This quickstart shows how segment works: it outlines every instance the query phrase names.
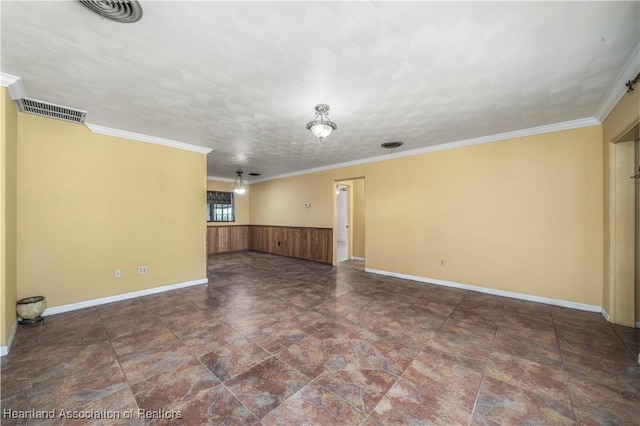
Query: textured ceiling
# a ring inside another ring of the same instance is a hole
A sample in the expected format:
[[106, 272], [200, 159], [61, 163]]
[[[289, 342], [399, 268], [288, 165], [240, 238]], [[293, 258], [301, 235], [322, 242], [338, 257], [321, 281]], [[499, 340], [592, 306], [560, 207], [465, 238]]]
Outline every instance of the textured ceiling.
[[[87, 123], [213, 148], [208, 160], [208, 175], [232, 178], [237, 168], [270, 176], [386, 154], [380, 142], [404, 140], [403, 151], [594, 116], [640, 41], [640, 2], [181, 2], [142, 1], [144, 17], [135, 24], [120, 24], [98, 17], [76, 2], [1, 2], [1, 72], [21, 77], [28, 97], [88, 111]], [[330, 117], [339, 129], [321, 143], [304, 128], [319, 102], [331, 105]]]

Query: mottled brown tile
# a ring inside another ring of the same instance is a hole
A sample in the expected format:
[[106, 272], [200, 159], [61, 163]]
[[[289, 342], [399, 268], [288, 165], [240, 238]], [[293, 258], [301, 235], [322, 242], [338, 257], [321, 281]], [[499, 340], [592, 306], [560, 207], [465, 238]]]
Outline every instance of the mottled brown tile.
[[357, 425], [361, 423], [364, 417], [345, 401], [320, 386], [309, 384], [293, 395], [262, 419], [263, 425]]
[[308, 378], [276, 358], [272, 357], [258, 365], [227, 382], [226, 386], [257, 418], [261, 419], [282, 403], [286, 399], [300, 389], [309, 382]]
[[178, 334], [179, 339], [188, 346], [191, 353], [195, 356], [200, 356], [220, 348], [236, 340], [242, 340], [244, 337], [231, 328], [224, 324], [213, 322], [209, 324], [203, 324], [197, 329], [187, 334]]
[[525, 388], [529, 391], [544, 395], [556, 400], [569, 400], [569, 395], [564, 372], [560, 364], [542, 364], [523, 358], [500, 351], [494, 351], [487, 362], [485, 375], [520, 388]]
[[319, 339], [314, 336], [309, 336], [301, 341], [279, 352], [276, 356], [280, 359], [312, 379], [320, 375], [325, 369], [324, 339]]
[[314, 383], [325, 388], [349, 403], [356, 411], [364, 416], [370, 413], [376, 405], [396, 381], [396, 377], [382, 370], [344, 370], [340, 371], [329, 371], [324, 373], [314, 381]]
[[479, 371], [482, 371], [490, 354], [490, 347], [481, 341], [479, 342], [472, 337], [460, 333], [444, 332], [441, 330], [425, 345], [424, 350], [438, 354], [442, 356], [462, 363]]
[[390, 425], [426, 425], [430, 424], [441, 425], [467, 425], [471, 417], [471, 412], [446, 400], [440, 399], [437, 394], [428, 395], [420, 393], [415, 384], [400, 378], [378, 404], [367, 420], [367, 424]]
[[471, 411], [473, 407], [482, 377], [482, 373], [459, 362], [428, 351], [421, 351], [404, 372], [401, 377], [405, 380], [415, 384], [418, 391], [425, 399], [429, 395], [438, 395], [439, 399], [446, 400]]
[[522, 389], [489, 377], [484, 377], [473, 414], [478, 415], [503, 425], [526, 424], [554, 425], [569, 424], [575, 424], [570, 401], [568, 397], [559, 400], [554, 398]]
[[[640, 336], [638, 330], [609, 324], [598, 314], [365, 273], [362, 262], [347, 261], [334, 267], [277, 256], [248, 252], [210, 257], [208, 284], [46, 317], [42, 323], [19, 327], [9, 354], [1, 359], [1, 407], [18, 407], [64, 405], [66, 409], [138, 410], [132, 391], [132, 384], [146, 408], [181, 407], [182, 419], [149, 419], [150, 424], [260, 424], [260, 415], [264, 424], [463, 424], [486, 425], [587, 423], [591, 424], [638, 424], [640, 367], [636, 360]], [[57, 419], [33, 424], [87, 424], [87, 420]], [[485, 376], [473, 406], [479, 374]], [[130, 424], [130, 419], [119, 419], [119, 423]], [[132, 424], [145, 422], [136, 416]]]
[[104, 398], [111, 394], [129, 388], [128, 384], [117, 360], [113, 358], [111, 362], [107, 364], [101, 369], [94, 369], [91, 375], [83, 371], [78, 371], [72, 374], [51, 377], [41, 382], [34, 383], [32, 393], [30, 408], [42, 411], [58, 410], [63, 408], [75, 406], [82, 406]]
[[78, 327], [72, 330], [67, 330], [60, 328], [54, 331], [43, 328], [42, 334], [40, 338], [39, 345], [42, 350], [46, 350], [45, 347], [52, 346], [66, 345], [75, 346], [83, 346], [100, 343], [109, 343], [109, 338], [102, 323], [98, 322], [97, 324], [89, 324], [83, 327]]
[[411, 307], [398, 314], [393, 317], [393, 320], [418, 327], [428, 329], [432, 329], [437, 330], [443, 325], [447, 317], [423, 312], [421, 309], [415, 307]]
[[365, 296], [358, 293], [349, 293], [335, 299], [336, 303], [345, 305], [357, 308], [360, 308], [374, 301], [375, 298]]
[[558, 346], [557, 336], [554, 329], [539, 329], [527, 327], [523, 327], [515, 328], [500, 324], [498, 329], [496, 335], [506, 335], [530, 341], [533, 344], [539, 344], [543, 346]]
[[239, 401], [221, 385], [218, 381], [202, 364], [194, 360], [175, 367], [137, 384], [132, 387], [137, 402], [140, 408], [150, 412], [167, 411], [179, 413], [179, 419], [165, 422], [169, 424], [187, 424], [191, 425], [200, 424], [255, 424], [259, 423]]
[[445, 303], [437, 300], [431, 299], [427, 296], [426, 297], [418, 301], [412, 306], [413, 310], [425, 314], [434, 315], [443, 317], [447, 317], [454, 311], [456, 307], [456, 303]]
[[580, 352], [562, 351], [562, 358], [566, 371], [571, 375], [590, 375], [594, 381], [600, 381], [609, 379], [618, 376], [630, 376], [637, 373], [638, 369], [640, 369], [640, 365], [632, 359], [618, 360], [611, 360], [599, 357], [595, 354], [591, 353]]
[[[64, 425], [127, 425], [141, 426], [146, 423], [139, 415], [138, 406], [129, 387], [106, 395], [102, 395], [89, 401], [80, 400], [66, 406], [64, 420]], [[102, 418], [88, 420], [84, 419], [73, 419], [80, 413], [96, 413], [92, 415]], [[61, 413], [57, 412], [59, 418]], [[62, 424], [60, 421], [55, 424]]]
[[2, 394], [2, 399], [0, 399], [0, 424], [7, 425], [28, 425], [28, 419], [21, 415], [29, 410], [30, 394], [30, 389], [28, 389], [23, 392], [10, 395], [6, 395]]
[[21, 357], [23, 354], [34, 351], [38, 346], [41, 334], [41, 328], [42, 322], [26, 325], [19, 325], [10, 348], [9, 354], [0, 358], [0, 363], [4, 363], [8, 360]]
[[152, 328], [153, 333], [148, 334], [142, 333], [123, 336], [112, 340], [112, 344], [116, 352], [122, 368], [130, 384], [134, 384], [179, 364], [193, 359], [188, 347], [178, 339], [164, 325]]
[[146, 333], [159, 323], [159, 318], [150, 312], [143, 312], [138, 315], [128, 314], [119, 315], [108, 317], [103, 319], [103, 326], [111, 339], [134, 334]]
[[271, 354], [259, 346], [245, 338], [236, 339], [221, 347], [200, 357], [200, 361], [221, 381], [226, 381], [235, 376], [257, 365], [271, 357]]
[[253, 342], [259, 345], [272, 353], [276, 353], [289, 346], [305, 338], [308, 335], [300, 329], [303, 328], [299, 322], [294, 320], [285, 320], [266, 327], [262, 328], [250, 337]]
[[536, 362], [541, 364], [545, 364], [559, 367], [561, 364], [560, 352], [557, 344], [553, 345], [546, 345], [542, 343], [510, 334], [506, 333], [499, 329], [496, 335], [492, 349], [494, 352], [498, 351], [506, 354]]
[[310, 335], [329, 326], [334, 323], [335, 319], [329, 316], [325, 315], [313, 310], [308, 310], [293, 318], [291, 321], [295, 323], [299, 329]]
[[430, 330], [395, 321], [380, 321], [373, 327], [372, 327], [370, 331], [381, 338], [399, 343], [417, 349], [422, 349], [436, 334], [436, 330]]
[[461, 302], [464, 297], [470, 292], [461, 289], [451, 288], [436, 286], [433, 290], [427, 293], [421, 300], [423, 301], [425, 300], [434, 301], [449, 305], [456, 305]]
[[25, 390], [24, 386], [29, 382], [36, 383], [80, 372], [90, 375], [102, 370], [116, 359], [112, 348], [109, 344], [101, 343], [83, 347], [73, 346], [52, 346], [43, 351], [39, 349], [28, 353], [10, 363], [2, 363], [2, 377], [3, 395], [6, 390], [17, 386], [20, 392]]
[[599, 385], [585, 378], [579, 378], [569, 377], [569, 385], [573, 401], [576, 418], [582, 424], [640, 425], [640, 393], [637, 378], [632, 393], [626, 393], [622, 395], [614, 389]]

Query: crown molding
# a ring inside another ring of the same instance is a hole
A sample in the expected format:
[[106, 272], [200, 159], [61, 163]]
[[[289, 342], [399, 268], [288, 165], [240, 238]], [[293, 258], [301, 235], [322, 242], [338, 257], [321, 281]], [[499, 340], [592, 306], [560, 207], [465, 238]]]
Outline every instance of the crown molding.
[[86, 123], [86, 125], [91, 131], [95, 133], [117, 137], [149, 143], [159, 145], [205, 154], [210, 153], [213, 149], [204, 147], [152, 136], [117, 129]]
[[592, 117], [540, 126], [531, 128], [508, 132], [470, 139], [447, 143], [389, 154], [372, 157], [308, 169], [254, 180], [254, 183], [280, 179], [335, 169], [393, 159], [458, 148], [475, 145], [528, 136], [592, 126], [601, 124], [600, 122]]
[[[222, 177], [212, 176], [207, 176], [207, 180], [214, 181], [219, 181], [226, 182], [235, 183], [235, 179], [226, 178]], [[245, 184], [248, 184], [246, 181]]]
[[615, 106], [625, 94], [627, 90], [625, 83], [630, 80], [634, 79], [636, 75], [640, 72], [640, 43], [634, 51], [628, 61], [615, 80], [607, 95], [596, 111], [594, 117], [601, 123], [603, 122]]
[[21, 99], [26, 97], [24, 87], [21, 78], [19, 77], [4, 73], [0, 73], [0, 86], [6, 87], [12, 100]]
[[0, 83], [3, 87], [7, 87], [16, 82], [21, 80], [20, 77], [19, 77], [4, 73], [0, 73]]

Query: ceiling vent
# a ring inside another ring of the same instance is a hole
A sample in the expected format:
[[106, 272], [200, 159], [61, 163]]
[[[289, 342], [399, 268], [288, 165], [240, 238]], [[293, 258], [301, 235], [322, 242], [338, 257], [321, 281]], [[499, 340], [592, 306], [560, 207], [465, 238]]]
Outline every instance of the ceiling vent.
[[86, 115], [85, 111], [76, 110], [66, 107], [28, 98], [21, 98], [16, 101], [18, 105], [19, 111], [56, 119], [77, 123], [84, 124]]
[[122, 23], [133, 23], [139, 21], [142, 17], [143, 14], [141, 6], [137, 0], [78, 0], [78, 2], [103, 18]]

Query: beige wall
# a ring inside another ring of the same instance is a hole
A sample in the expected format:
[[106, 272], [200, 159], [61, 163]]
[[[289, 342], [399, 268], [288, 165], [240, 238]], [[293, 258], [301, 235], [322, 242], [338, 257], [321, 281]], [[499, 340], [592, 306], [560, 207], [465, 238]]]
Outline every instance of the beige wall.
[[613, 265], [616, 261], [612, 244], [616, 241], [612, 238], [614, 225], [614, 214], [613, 210], [614, 202], [614, 162], [615, 158], [613, 142], [617, 141], [640, 121], [640, 92], [636, 90], [623, 96], [606, 118], [602, 124], [603, 176], [604, 244], [603, 287], [603, 307], [612, 317], [612, 321], [616, 321], [616, 314], [614, 306], [615, 297], [613, 284], [614, 278], [614, 270]]
[[[235, 202], [235, 222], [208, 222], [208, 226], [248, 225], [249, 224], [250, 212], [250, 205], [251, 185], [246, 185], [247, 191], [241, 195], [234, 194]], [[214, 180], [207, 180], [207, 190], [213, 191], [233, 192], [234, 183]]]
[[[334, 181], [365, 177], [366, 268], [381, 270], [599, 306], [602, 300], [603, 212], [601, 126], [545, 134], [383, 161], [259, 183], [252, 185], [250, 222], [254, 224], [333, 227]], [[303, 202], [311, 202], [311, 208], [305, 210]], [[440, 259], [445, 259], [445, 267], [439, 266]]]
[[1, 87], [0, 92], [1, 123], [0, 184], [1, 193], [0, 200], [0, 291], [1, 298], [0, 307], [0, 346], [7, 346], [13, 330], [16, 324], [17, 278], [16, 244], [17, 210], [16, 206], [17, 196], [17, 112], [5, 88]]
[[[206, 278], [206, 233], [204, 201], [206, 196], [206, 155], [197, 153], [97, 134], [80, 125], [18, 113], [18, 297], [44, 295], [50, 307]], [[137, 266], [148, 266], [148, 275], [137, 275]], [[122, 269], [122, 277], [117, 279], [113, 276], [116, 268]]]

